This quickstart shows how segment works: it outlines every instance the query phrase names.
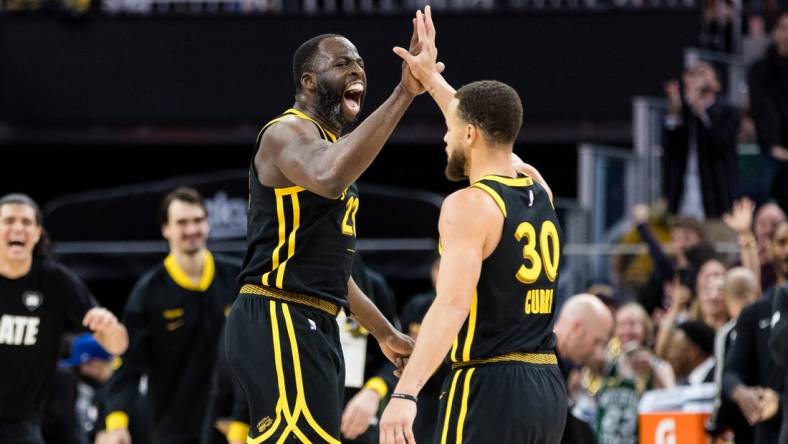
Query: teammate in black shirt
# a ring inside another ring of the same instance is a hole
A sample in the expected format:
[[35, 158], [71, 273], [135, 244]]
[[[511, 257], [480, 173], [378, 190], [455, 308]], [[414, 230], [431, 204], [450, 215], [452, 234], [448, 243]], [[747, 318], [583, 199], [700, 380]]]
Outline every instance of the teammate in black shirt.
[[293, 107], [264, 126], [258, 137], [249, 173], [248, 248], [241, 277], [243, 287], [227, 323], [226, 344], [229, 363], [250, 405], [250, 443], [288, 438], [331, 443], [339, 443], [344, 371], [336, 317], [341, 307], [353, 315], [378, 341], [390, 361], [409, 355], [413, 342], [395, 329], [350, 279], [350, 268], [355, 253], [356, 217], [360, 204], [355, 182], [374, 159], [415, 96], [425, 91], [403, 66], [402, 79], [388, 99], [351, 133], [339, 138], [344, 127], [356, 120], [367, 89], [364, 63], [353, 44], [341, 35], [320, 35], [302, 44], [294, 55], [293, 70], [296, 93]]
[[415, 442], [411, 428], [417, 412], [416, 397], [448, 351], [453, 370], [444, 383], [436, 441], [480, 443], [559, 443], [564, 428], [567, 396], [554, 352], [555, 337], [552, 331], [562, 236], [549, 191], [537, 173], [521, 177], [513, 163], [513, 145], [522, 123], [522, 105], [516, 92], [510, 86], [494, 81], [473, 82], [456, 92], [433, 67], [435, 31], [428, 6], [424, 14], [417, 12], [416, 22], [421, 51], [416, 57], [401, 48], [395, 49], [435, 99], [445, 116], [448, 129], [444, 139], [448, 156], [447, 177], [453, 180], [470, 179], [471, 186], [454, 193], [444, 201], [439, 222], [440, 244], [442, 253], [436, 299], [424, 319], [413, 354], [380, 421], [381, 444]]
[[[199, 441], [208, 403], [211, 379], [216, 359], [217, 346], [226, 315], [237, 293], [238, 263], [210, 254], [206, 246], [209, 229], [205, 205], [199, 193], [191, 188], [178, 188], [163, 198], [160, 216], [163, 236], [169, 241], [170, 255], [140, 278], [132, 291], [124, 311], [123, 319], [129, 330], [130, 345], [110, 383], [110, 393], [106, 423], [107, 443], [116, 444], [128, 443], [131, 439], [128, 431], [129, 413], [136, 401], [139, 379], [144, 374], [148, 375], [149, 393], [153, 414], [153, 439], [156, 444], [179, 443], [195, 443]], [[218, 434], [216, 443], [224, 439]]]
[[25, 443], [38, 444], [43, 442], [40, 430], [40, 417], [45, 389], [54, 373], [63, 332], [91, 330], [100, 344], [111, 353], [122, 353], [128, 345], [126, 330], [108, 310], [98, 307], [90, 291], [78, 277], [61, 265], [38, 254], [34, 254], [34, 249], [42, 240], [41, 212], [37, 204], [26, 195], [12, 194], [0, 198], [0, 442], [7, 444]]

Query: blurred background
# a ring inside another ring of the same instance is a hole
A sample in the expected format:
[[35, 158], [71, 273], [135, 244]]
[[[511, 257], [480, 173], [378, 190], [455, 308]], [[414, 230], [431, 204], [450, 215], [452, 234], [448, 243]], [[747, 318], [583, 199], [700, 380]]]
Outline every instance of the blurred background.
[[[92, 285], [109, 285], [106, 291], [96, 291], [106, 304], [119, 307], [129, 286], [142, 270], [166, 250], [155, 222], [156, 199], [177, 184], [193, 184], [212, 201], [213, 247], [235, 254], [242, 252], [246, 170], [259, 126], [292, 104], [291, 54], [302, 41], [321, 32], [343, 33], [356, 44], [367, 65], [370, 86], [364, 110], [368, 114], [390, 93], [400, 74], [399, 61], [389, 48], [406, 43], [410, 33], [408, 17], [423, 1], [120, 0], [3, 0], [0, 4], [0, 142], [3, 157], [0, 190], [27, 192], [46, 207], [46, 224], [61, 259], [75, 267]], [[525, 123], [515, 151], [541, 171], [554, 189], [567, 238], [564, 284], [568, 295], [595, 280], [612, 281], [611, 247], [622, 231], [634, 203], [654, 203], [665, 195], [662, 155], [664, 83], [701, 59], [716, 67], [725, 100], [745, 111], [747, 107], [746, 66], [762, 54], [769, 41], [767, 26], [780, 6], [768, 1], [627, 0], [483, 1], [433, 1], [439, 34], [440, 58], [448, 65], [446, 76], [455, 86], [488, 77], [506, 82], [517, 88], [525, 104]], [[427, 284], [428, 266], [436, 235], [435, 224], [440, 198], [457, 187], [444, 179], [443, 120], [436, 106], [426, 96], [416, 99], [379, 158], [361, 178], [367, 192], [359, 230], [363, 253], [405, 294]], [[768, 199], [767, 178], [757, 173], [763, 158], [750, 133], [737, 143], [741, 187], [760, 203]], [[425, 259], [419, 262], [397, 259], [415, 254]], [[645, 252], [637, 246], [618, 253]], [[404, 237], [408, 242], [389, 242]]]
[[[788, 21], [782, 0], [432, 0], [440, 59], [448, 65], [444, 76], [455, 86], [483, 79], [497, 79], [515, 87], [524, 101], [525, 121], [514, 151], [541, 171], [554, 191], [564, 237], [558, 302], [585, 291], [600, 297], [616, 313], [615, 334], [603, 353], [575, 370], [569, 382], [575, 416], [594, 426], [596, 442], [637, 443], [637, 403], [645, 390], [692, 383], [690, 370], [702, 369], [714, 354], [706, 340], [737, 315], [723, 300], [725, 270], [741, 263], [753, 271], [756, 297], [784, 279], [786, 257], [774, 255], [769, 245], [788, 205]], [[0, 193], [27, 192], [44, 207], [44, 224], [52, 240], [55, 256], [82, 276], [102, 304], [120, 314], [134, 281], [168, 253], [155, 216], [161, 197], [178, 186], [192, 186], [205, 195], [211, 229], [210, 250], [241, 258], [245, 250], [247, 173], [259, 127], [294, 103], [290, 57], [301, 42], [320, 33], [340, 33], [355, 43], [366, 64], [369, 88], [361, 120], [391, 93], [400, 77], [401, 64], [390, 48], [408, 43], [411, 15], [426, 2], [414, 0], [0, 0]], [[400, 309], [416, 294], [431, 289], [430, 270], [436, 253], [438, 213], [444, 196], [461, 186], [445, 180], [444, 125], [440, 111], [427, 96], [416, 99], [376, 161], [360, 179], [359, 250], [366, 264], [385, 278]], [[630, 380], [634, 404], [616, 405], [610, 381]], [[720, 392], [720, 376], [705, 397], [708, 406]], [[730, 442], [730, 429], [719, 429], [716, 442]], [[622, 380], [618, 365], [639, 367]], [[688, 320], [704, 324], [684, 327], [680, 335], [676, 326]], [[677, 391], [650, 404], [675, 401]], [[626, 333], [627, 325], [640, 325], [636, 335]], [[677, 442], [706, 442], [701, 425], [697, 440]], [[751, 247], [758, 262], [742, 255]], [[640, 305], [616, 312], [627, 301]], [[688, 355], [699, 358], [688, 364], [679, 361]]]

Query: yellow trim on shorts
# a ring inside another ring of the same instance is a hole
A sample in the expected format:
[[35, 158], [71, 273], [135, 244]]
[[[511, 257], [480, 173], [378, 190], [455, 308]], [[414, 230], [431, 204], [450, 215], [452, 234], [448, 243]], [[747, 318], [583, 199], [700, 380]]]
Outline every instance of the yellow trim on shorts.
[[270, 287], [265, 287], [252, 284], [244, 284], [240, 290], [240, 294], [245, 294], [262, 296], [281, 301], [303, 305], [320, 310], [334, 317], [337, 316], [340, 310], [340, 306], [326, 300], [311, 296], [285, 291]]
[[467, 372], [465, 376], [461, 402], [461, 408], [459, 414], [456, 432], [456, 444], [462, 444], [462, 437], [463, 433], [464, 423], [467, 413], [467, 407], [469, 394], [470, 390], [470, 386], [471, 378], [476, 368], [470, 368]]
[[[339, 440], [333, 437], [320, 426], [310, 412], [306, 401], [298, 346], [289, 307], [286, 303], [271, 300], [269, 304], [275, 364], [279, 394], [276, 407], [276, 418], [270, 428], [263, 434], [255, 438], [247, 437], [247, 444], [259, 444], [274, 436], [283, 418], [287, 424], [284, 430], [278, 435], [277, 444], [284, 442], [292, 432], [302, 443], [312, 443], [298, 426], [298, 422], [302, 414], [308, 425], [328, 444], [341, 444]], [[296, 398], [291, 412], [287, 396], [279, 324], [276, 308], [280, 306], [290, 347], [296, 391]]]
[[340, 441], [332, 436], [322, 428], [312, 416], [308, 408], [305, 396], [305, 391], [303, 387], [303, 380], [301, 371], [300, 360], [297, 343], [292, 321], [290, 314], [288, 304], [282, 303], [282, 309], [284, 316], [290, 342], [296, 380], [297, 394], [296, 406], [297, 410], [301, 408], [308, 423], [317, 434], [329, 444], [341, 444]]
[[557, 365], [558, 361], [556, 355], [553, 353], [531, 353], [514, 352], [489, 358], [479, 359], [462, 362], [455, 362], [451, 364], [452, 369], [460, 369], [468, 367], [494, 363], [509, 362], [520, 362], [541, 365]]
[[477, 182], [470, 186], [479, 189], [485, 192], [493, 199], [500, 209], [505, 219], [507, 217], [507, 213], [505, 203], [497, 192], [487, 185], [482, 183]]
[[452, 406], [456, 387], [457, 381], [463, 370], [459, 369], [455, 374], [452, 380], [448, 396], [447, 405], [445, 412], [445, 416], [442, 434], [441, 435], [441, 444], [446, 444], [446, 443], [452, 410]]
[[290, 412], [286, 394], [286, 388], [282, 363], [281, 345], [279, 335], [278, 321], [276, 317], [276, 301], [269, 301], [269, 311], [271, 322], [273, 349], [274, 347], [274, 360], [276, 372], [279, 395], [275, 410], [275, 420], [269, 429], [264, 433], [256, 438], [247, 437], [247, 444], [257, 444], [266, 440], [276, 432], [282, 419], [283, 409], [289, 423]]

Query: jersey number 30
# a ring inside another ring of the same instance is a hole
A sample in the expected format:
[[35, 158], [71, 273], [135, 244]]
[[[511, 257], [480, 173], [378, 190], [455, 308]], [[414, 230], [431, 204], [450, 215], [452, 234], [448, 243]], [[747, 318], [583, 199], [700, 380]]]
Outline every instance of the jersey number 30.
[[539, 247], [537, 252], [537, 234], [533, 225], [528, 222], [521, 222], [515, 232], [515, 238], [519, 241], [524, 241], [523, 258], [531, 265], [522, 264], [516, 274], [516, 279], [525, 284], [531, 284], [537, 281], [543, 269], [547, 278], [551, 282], [555, 281], [559, 264], [560, 252], [559, 238], [556, 226], [551, 220], [543, 221], [538, 237]]

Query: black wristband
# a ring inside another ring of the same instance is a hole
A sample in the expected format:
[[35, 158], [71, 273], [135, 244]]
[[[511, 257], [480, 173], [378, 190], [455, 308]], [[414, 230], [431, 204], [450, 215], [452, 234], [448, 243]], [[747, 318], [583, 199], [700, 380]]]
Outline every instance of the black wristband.
[[398, 393], [394, 392], [395, 393], [391, 393], [390, 397], [393, 398], [409, 400], [415, 403], [419, 402], [418, 401], [416, 396], [411, 395], [402, 393]]

